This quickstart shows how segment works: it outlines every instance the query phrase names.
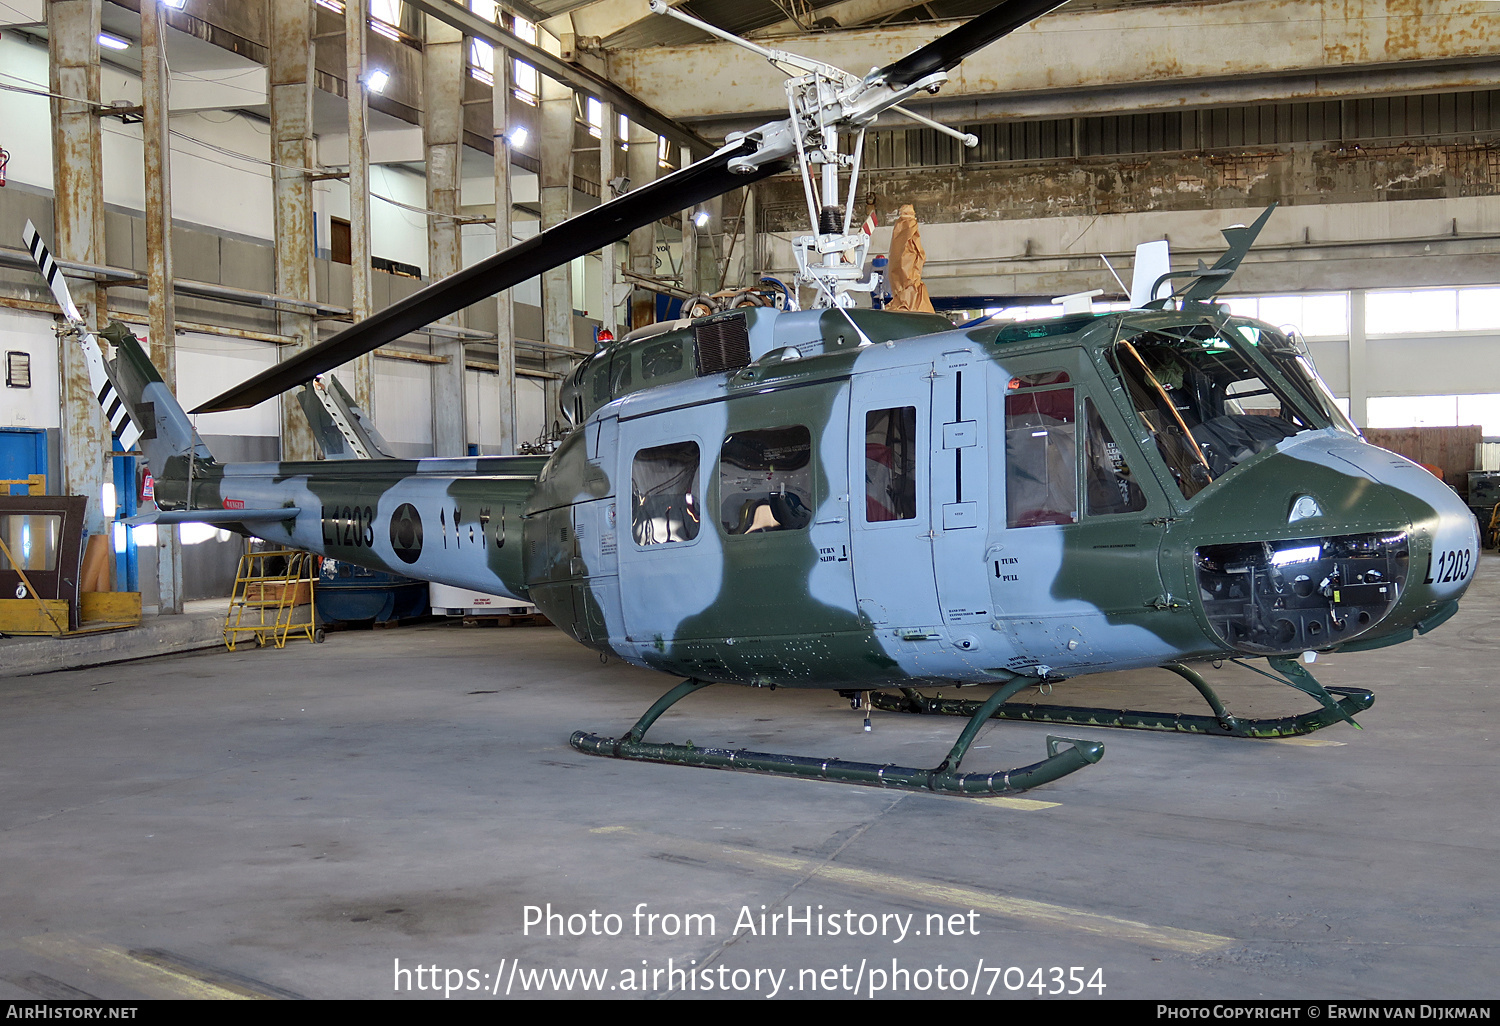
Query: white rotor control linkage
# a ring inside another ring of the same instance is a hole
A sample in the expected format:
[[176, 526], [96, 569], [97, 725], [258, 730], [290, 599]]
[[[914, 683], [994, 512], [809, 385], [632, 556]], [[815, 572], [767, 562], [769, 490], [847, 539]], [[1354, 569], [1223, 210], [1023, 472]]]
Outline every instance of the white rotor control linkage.
[[[680, 20], [716, 37], [749, 50], [786, 71], [789, 118], [764, 125], [749, 132], [729, 134], [726, 146], [738, 146], [747, 140], [758, 145], [756, 152], [729, 163], [730, 170], [749, 174], [770, 161], [797, 157], [814, 235], [798, 237], [792, 243], [798, 266], [796, 283], [816, 290], [815, 307], [852, 306], [851, 292], [873, 292], [878, 277], [859, 281], [870, 239], [863, 232], [853, 231], [853, 212], [866, 128], [888, 109], [959, 140], [970, 149], [978, 144], [977, 137], [951, 129], [900, 106], [901, 101], [918, 92], [935, 93], [949, 78], [941, 71], [905, 85], [891, 86], [877, 73], [861, 78], [829, 64], [786, 51], [762, 47], [667, 5], [666, 0], [650, 0], [650, 11]], [[847, 201], [840, 203], [839, 172], [848, 167]], [[840, 152], [840, 132], [855, 136], [852, 153]]]

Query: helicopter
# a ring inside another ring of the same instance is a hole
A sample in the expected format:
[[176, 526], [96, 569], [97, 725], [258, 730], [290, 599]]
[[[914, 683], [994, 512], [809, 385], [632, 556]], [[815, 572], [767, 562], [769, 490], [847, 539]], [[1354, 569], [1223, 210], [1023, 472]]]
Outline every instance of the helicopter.
[[[33, 225], [24, 237], [86, 358], [111, 426], [145, 452], [160, 508], [131, 522], [205, 522], [352, 563], [530, 602], [578, 641], [606, 655], [682, 678], [620, 738], [577, 731], [571, 745], [594, 755], [960, 794], [1001, 794], [1039, 786], [1100, 760], [1103, 743], [1049, 734], [1043, 760], [1001, 773], [960, 773], [960, 763], [988, 718], [1260, 737], [1290, 736], [1349, 721], [1375, 701], [1368, 689], [1324, 688], [1298, 656], [1397, 645], [1450, 619], [1472, 579], [1479, 548], [1478, 523], [1458, 496], [1420, 466], [1366, 442], [1317, 375], [1297, 337], [1213, 303], [1269, 217], [1223, 230], [1229, 248], [1213, 266], [1149, 276], [1128, 310], [956, 327], [942, 316], [856, 307], [869, 236], [851, 228], [864, 130], [884, 113], [914, 94], [938, 89], [963, 58], [1061, 5], [1049, 0], [1010, 0], [863, 78], [798, 55], [760, 48], [653, 0], [653, 9], [755, 50], [791, 73], [789, 118], [730, 136], [718, 152], [443, 279], [198, 407], [198, 413], [245, 407], [297, 386], [329, 459], [305, 463], [219, 464], [132, 334], [117, 323], [99, 334], [114, 350], [105, 360]], [[578, 362], [560, 397], [572, 428], [552, 455], [392, 460], [364, 411], [316, 377], [405, 333], [704, 199], [793, 168], [802, 174], [813, 233], [795, 240], [799, 286], [815, 294], [810, 309], [755, 306], [636, 330]], [[645, 732], [677, 701], [714, 683], [835, 690], [858, 706], [968, 718], [948, 756], [932, 769], [644, 741]], [[1211, 708], [1201, 715], [1006, 703], [1023, 691], [1105, 671], [1162, 667], [1186, 679]], [[1317, 709], [1277, 720], [1235, 717], [1194, 665], [1229, 659], [1310, 696]], [[991, 686], [981, 700], [942, 699], [923, 690]]]

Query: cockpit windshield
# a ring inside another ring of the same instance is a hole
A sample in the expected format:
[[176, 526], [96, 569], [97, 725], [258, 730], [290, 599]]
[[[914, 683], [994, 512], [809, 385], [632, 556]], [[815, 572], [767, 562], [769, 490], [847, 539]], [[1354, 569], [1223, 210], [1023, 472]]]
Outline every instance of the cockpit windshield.
[[1109, 359], [1124, 381], [1132, 403], [1185, 497], [1190, 498], [1240, 463], [1298, 433], [1332, 426], [1353, 431], [1295, 343], [1268, 326], [1230, 319], [1219, 325], [1205, 322], [1147, 332], [1115, 343]]

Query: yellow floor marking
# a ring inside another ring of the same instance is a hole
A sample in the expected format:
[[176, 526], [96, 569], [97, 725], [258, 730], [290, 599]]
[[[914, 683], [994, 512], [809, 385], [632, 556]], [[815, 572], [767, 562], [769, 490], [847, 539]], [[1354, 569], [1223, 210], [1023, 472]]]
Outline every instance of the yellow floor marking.
[[1270, 739], [1277, 743], [1296, 746], [1311, 747], [1345, 746], [1345, 742], [1313, 738], [1294, 737], [1292, 738]]
[[22, 943], [28, 950], [53, 960], [95, 972], [147, 994], [159, 997], [222, 1000], [264, 999], [269, 997], [250, 988], [222, 982], [211, 982], [196, 975], [192, 970], [149, 955], [132, 953], [121, 948], [98, 941], [58, 934], [45, 934], [24, 938]]
[[926, 903], [935, 903], [1048, 926], [1076, 930], [1116, 940], [1123, 940], [1190, 954], [1213, 951], [1236, 943], [1232, 938], [1202, 932], [1153, 925], [1049, 903], [1010, 897], [982, 890], [812, 860], [731, 846], [647, 835], [626, 826], [595, 828], [594, 833], [626, 833], [645, 841], [660, 843], [672, 851], [690, 851], [698, 855], [723, 857], [795, 875], [804, 875], [860, 890]]
[[996, 796], [988, 797], [944, 796], [991, 806], [995, 806], [1022, 811], [1038, 811], [1051, 808], [1059, 807], [1061, 803], [1029, 799]]

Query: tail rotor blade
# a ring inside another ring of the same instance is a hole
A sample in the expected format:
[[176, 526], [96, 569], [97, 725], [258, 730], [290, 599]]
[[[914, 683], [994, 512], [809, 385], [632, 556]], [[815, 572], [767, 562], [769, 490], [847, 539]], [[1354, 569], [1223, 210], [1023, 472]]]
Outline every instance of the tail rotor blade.
[[32, 222], [28, 220], [24, 226], [22, 235], [24, 244], [32, 256], [69, 323], [76, 326], [83, 324], [83, 319], [71, 296], [69, 289], [59, 267]]
[[112, 430], [126, 452], [132, 450], [141, 435], [141, 430], [132, 420], [127, 407], [117, 392], [105, 365], [98, 341], [88, 329], [81, 314], [73, 300], [61, 270], [32, 222], [28, 220], [23, 229], [22, 238], [53, 294], [81, 349], [89, 375], [91, 388]]
[[909, 85], [937, 72], [951, 70], [972, 54], [1060, 6], [1067, 0], [1005, 0], [987, 11], [887, 66], [878, 73], [892, 86]]

